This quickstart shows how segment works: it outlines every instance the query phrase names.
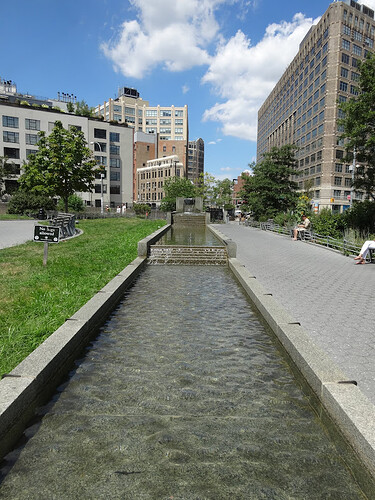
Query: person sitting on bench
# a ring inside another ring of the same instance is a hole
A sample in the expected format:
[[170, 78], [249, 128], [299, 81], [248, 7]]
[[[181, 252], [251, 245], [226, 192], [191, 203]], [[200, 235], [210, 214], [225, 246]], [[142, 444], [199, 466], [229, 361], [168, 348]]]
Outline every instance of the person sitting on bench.
[[369, 250], [375, 250], [375, 240], [367, 240], [363, 245], [358, 256], [353, 259], [359, 261], [355, 264], [365, 264], [365, 260]]
[[303, 235], [305, 231], [309, 229], [311, 223], [310, 222], [310, 221], [304, 213], [302, 216], [302, 223], [297, 225], [298, 226], [294, 229], [293, 230], [293, 240], [296, 241], [297, 239], [298, 234], [300, 234], [301, 237], [303, 232]]

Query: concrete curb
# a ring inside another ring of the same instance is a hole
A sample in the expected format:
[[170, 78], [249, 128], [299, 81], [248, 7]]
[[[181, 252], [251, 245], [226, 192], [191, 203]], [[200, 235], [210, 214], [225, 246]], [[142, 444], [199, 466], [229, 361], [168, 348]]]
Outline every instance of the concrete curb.
[[168, 230], [170, 226], [165, 226], [138, 243], [138, 257], [109, 282], [72, 316], [52, 334], [36, 349], [0, 381], [0, 457], [4, 456], [14, 445], [21, 436], [27, 423], [34, 415], [35, 409], [46, 401], [54, 391], [64, 375], [68, 372], [75, 360], [93, 336], [96, 330], [115, 307], [126, 291], [145, 266], [149, 246], [156, 241]]
[[226, 247], [227, 250], [228, 258], [235, 258], [236, 256], [237, 250], [237, 246], [235, 242], [222, 233], [217, 229], [210, 225], [207, 225], [208, 229], [221, 241], [223, 242]]
[[370, 476], [375, 480], [375, 406], [366, 398], [353, 381], [347, 380], [344, 374], [332, 361], [325, 352], [316, 346], [312, 341], [305, 330], [282, 308], [238, 259], [229, 258], [229, 267], [247, 294], [271, 328], [296, 367], [317, 397], [324, 409], [340, 431], [366, 468]]

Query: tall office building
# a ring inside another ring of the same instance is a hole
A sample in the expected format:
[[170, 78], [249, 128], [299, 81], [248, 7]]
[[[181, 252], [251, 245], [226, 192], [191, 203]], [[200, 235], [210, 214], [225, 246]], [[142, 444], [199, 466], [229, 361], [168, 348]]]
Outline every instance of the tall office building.
[[188, 146], [188, 157], [187, 174], [187, 178], [194, 182], [199, 179], [199, 176], [204, 173], [204, 140], [200, 138], [194, 141], [189, 141]]
[[126, 123], [137, 131], [142, 131], [148, 133], [159, 133], [159, 140], [169, 140], [186, 142], [188, 139], [188, 110], [187, 105], [181, 107], [173, 106], [168, 107], [162, 106], [150, 106], [148, 101], [143, 100], [136, 89], [125, 87], [120, 88], [116, 99], [111, 99], [96, 107], [95, 112], [96, 116], [104, 117], [105, 121], [116, 121], [120, 123]]
[[[297, 145], [298, 173], [295, 178], [301, 191], [308, 185], [312, 186], [314, 200], [321, 208], [328, 207], [338, 213], [348, 208], [351, 192], [352, 166], [341, 162], [344, 155], [344, 144], [340, 137], [342, 130], [338, 121], [343, 116], [338, 104], [358, 95], [357, 87], [359, 78], [358, 63], [365, 58], [368, 51], [373, 51], [375, 30], [374, 11], [352, 0], [345, 0], [332, 2], [317, 24], [311, 28], [302, 41], [297, 54], [258, 112], [257, 160], [261, 159], [263, 154], [273, 147], [292, 143]], [[363, 199], [363, 193], [355, 192], [355, 199]]]

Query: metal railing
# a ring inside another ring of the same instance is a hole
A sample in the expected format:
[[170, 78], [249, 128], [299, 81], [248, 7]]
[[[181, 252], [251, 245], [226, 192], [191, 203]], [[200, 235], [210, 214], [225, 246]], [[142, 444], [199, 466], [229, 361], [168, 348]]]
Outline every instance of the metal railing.
[[[321, 235], [312, 231], [308, 231], [302, 241], [319, 245], [339, 252], [345, 255], [359, 255], [361, 246], [345, 238], [339, 239], [328, 236]], [[283, 226], [273, 223], [273, 221], [259, 222], [250, 220], [246, 220], [244, 224], [246, 226], [258, 228], [262, 230], [269, 231], [291, 237], [293, 229], [292, 227]]]

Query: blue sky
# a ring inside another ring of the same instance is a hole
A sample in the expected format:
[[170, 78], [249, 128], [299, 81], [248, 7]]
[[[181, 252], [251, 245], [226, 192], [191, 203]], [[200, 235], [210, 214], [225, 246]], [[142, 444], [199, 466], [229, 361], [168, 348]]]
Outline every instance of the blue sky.
[[[298, 50], [298, 45], [312, 24], [316, 22], [329, 6], [329, 0], [289, 0], [284, 2], [267, 0], [34, 0], [14, 0], [2, 4], [0, 23], [2, 42], [0, 73], [2, 78], [16, 82], [19, 91], [46, 97], [56, 97], [58, 91], [72, 93], [92, 106], [117, 95], [118, 88], [122, 86], [135, 87], [151, 105], [178, 106], [188, 105], [190, 139], [203, 138], [205, 142], [205, 169], [219, 178], [236, 178], [256, 156], [256, 133], [257, 111]], [[366, 0], [365, 4], [374, 9], [375, 0]]]

